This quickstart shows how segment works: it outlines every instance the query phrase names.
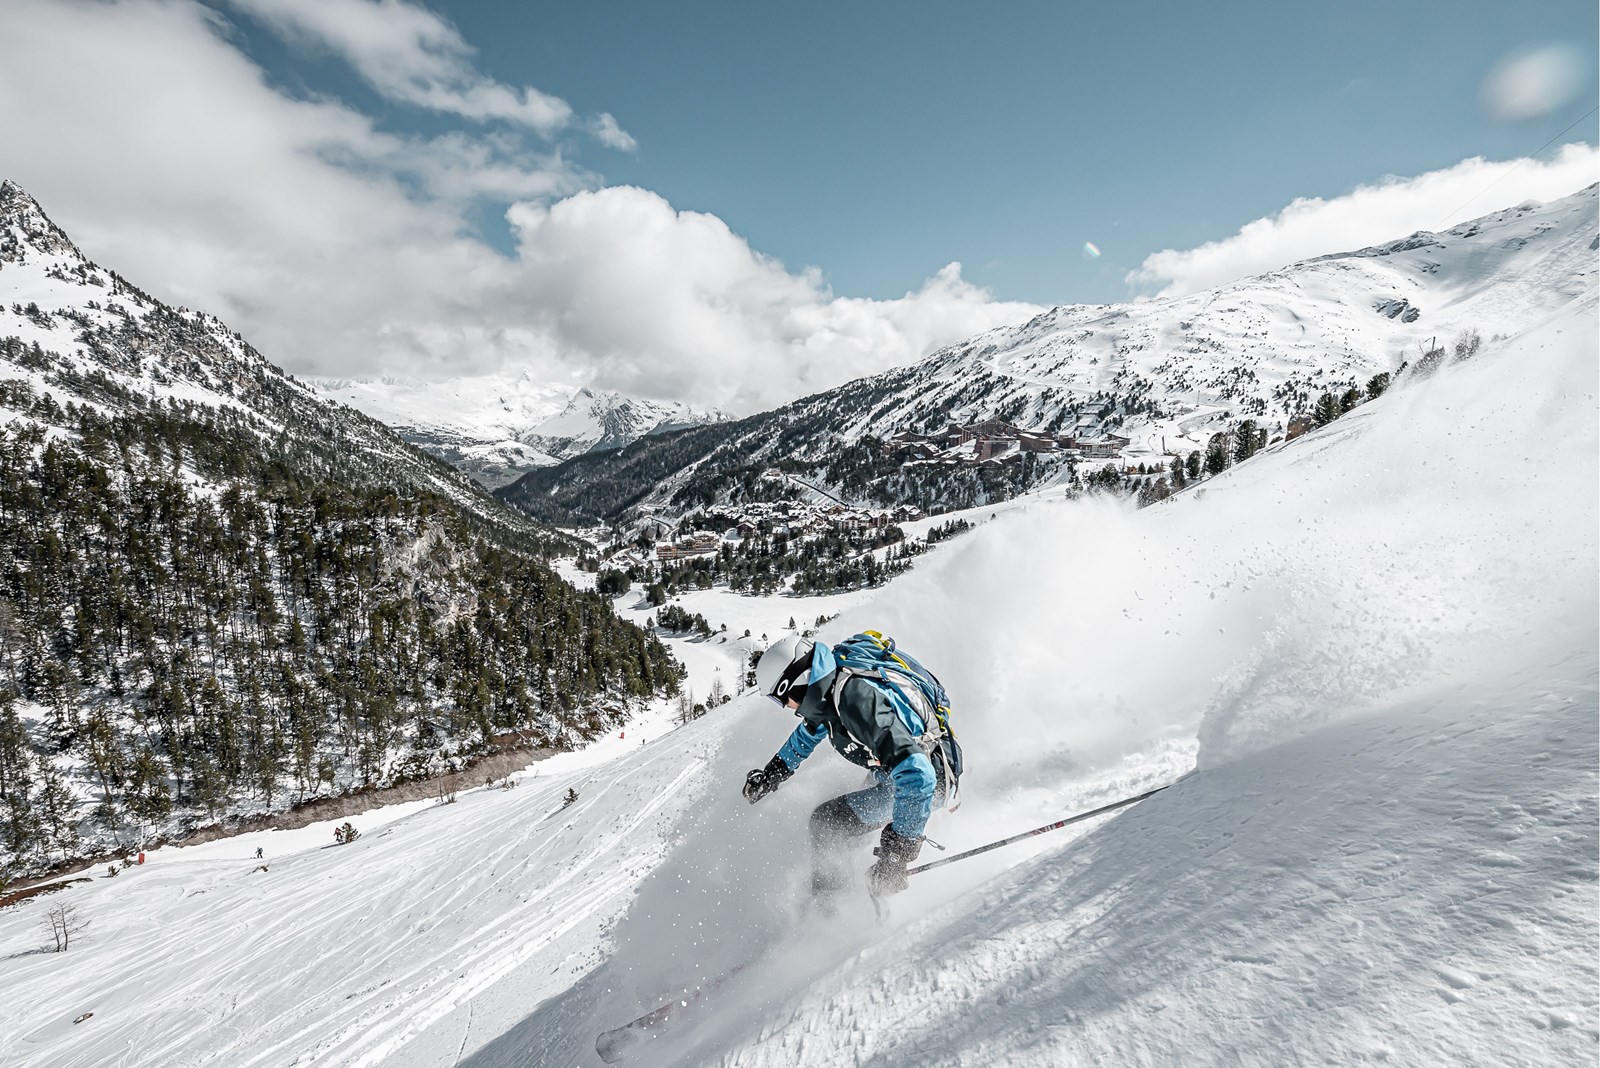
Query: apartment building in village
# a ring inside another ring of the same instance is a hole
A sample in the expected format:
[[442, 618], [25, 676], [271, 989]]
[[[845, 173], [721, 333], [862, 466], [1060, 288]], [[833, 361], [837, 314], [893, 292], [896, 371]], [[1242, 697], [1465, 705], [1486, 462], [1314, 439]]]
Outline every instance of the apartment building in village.
[[931, 434], [902, 431], [884, 440], [884, 456], [902, 458], [903, 464], [943, 464], [969, 466], [988, 463], [1002, 463], [1026, 453], [1065, 453], [1080, 459], [1117, 459], [1130, 444], [1130, 438], [1110, 433], [1095, 437], [1027, 430], [1001, 420], [985, 420], [968, 424], [952, 424], [944, 430]]

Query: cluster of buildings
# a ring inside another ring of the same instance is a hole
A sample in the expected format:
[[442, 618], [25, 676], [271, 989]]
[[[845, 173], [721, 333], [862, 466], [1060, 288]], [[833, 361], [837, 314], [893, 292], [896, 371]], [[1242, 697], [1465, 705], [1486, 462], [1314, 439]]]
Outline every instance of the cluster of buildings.
[[[723, 544], [735, 544], [759, 534], [790, 539], [814, 537], [830, 533], [858, 534], [925, 517], [921, 509], [908, 505], [880, 509], [856, 508], [837, 503], [823, 504], [793, 501], [775, 502], [750, 502], [735, 509], [723, 508], [698, 512], [675, 523], [654, 515], [641, 520], [635, 531], [654, 543], [654, 555], [657, 560], [674, 560], [717, 553]], [[612, 558], [619, 567], [646, 562], [634, 553], [631, 559], [622, 559], [633, 551], [626, 550]]]
[[1028, 453], [1066, 453], [1081, 459], [1116, 459], [1130, 445], [1130, 438], [1108, 433], [1092, 438], [1078, 435], [1026, 430], [1000, 420], [986, 420], [968, 424], [953, 424], [940, 432], [928, 435], [902, 430], [884, 441], [883, 448], [885, 457], [903, 457], [903, 464], [938, 464], [968, 466], [1002, 463]]

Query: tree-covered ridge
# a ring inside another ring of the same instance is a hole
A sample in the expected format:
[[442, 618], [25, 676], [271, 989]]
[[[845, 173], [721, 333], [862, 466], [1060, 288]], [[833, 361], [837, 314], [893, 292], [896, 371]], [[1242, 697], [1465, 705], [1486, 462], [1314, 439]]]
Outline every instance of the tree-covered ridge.
[[728, 440], [741, 440], [772, 417], [766, 414], [732, 423], [717, 423], [645, 436], [618, 449], [589, 451], [557, 465], [529, 472], [516, 481], [493, 492], [499, 500], [540, 521], [571, 526], [599, 524], [619, 515], [657, 488], [661, 482]]
[[622, 719], [628, 700], [676, 690], [680, 670], [660, 643], [617, 617], [605, 598], [570, 587], [543, 562], [560, 544], [515, 518], [501, 522], [420, 486], [377, 478], [332, 435], [299, 433], [293, 425], [268, 433], [249, 411], [192, 404], [144, 404], [119, 394], [124, 411], [67, 405], [14, 379], [0, 387], [0, 545], [0, 866], [33, 867], [81, 849], [80, 834], [110, 839], [134, 820], [148, 824], [225, 810], [238, 801], [269, 805], [312, 793], [421, 776], [447, 745], [456, 754], [486, 746], [495, 733], [516, 729], [552, 745], [589, 738]]
[[977, 466], [905, 466], [900, 458], [886, 454], [881, 437], [869, 433], [849, 441], [833, 432], [831, 418], [840, 410], [859, 411], [868, 408], [881, 389], [864, 380], [829, 394], [830, 406], [812, 397], [747, 419], [642, 438], [619, 450], [594, 452], [534, 471], [495, 492], [496, 497], [540, 521], [573, 526], [609, 524], [629, 518], [636, 506], [649, 505], [674, 515], [718, 506], [782, 500], [791, 495], [763, 475], [772, 470], [802, 478], [859, 505], [885, 507], [910, 503], [931, 514], [1007, 500], [1070, 468], [1066, 460], [1026, 455], [1012, 463]]

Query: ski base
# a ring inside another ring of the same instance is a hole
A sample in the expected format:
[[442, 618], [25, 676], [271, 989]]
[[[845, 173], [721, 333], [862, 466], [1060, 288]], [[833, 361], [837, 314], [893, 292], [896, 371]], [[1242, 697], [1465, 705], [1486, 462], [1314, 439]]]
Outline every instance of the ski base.
[[646, 1039], [655, 1037], [664, 1030], [680, 1015], [706, 996], [724, 985], [748, 966], [747, 962], [626, 1024], [603, 1033], [597, 1037], [595, 1048], [602, 1061], [608, 1064], [616, 1063], [626, 1057], [629, 1051]]

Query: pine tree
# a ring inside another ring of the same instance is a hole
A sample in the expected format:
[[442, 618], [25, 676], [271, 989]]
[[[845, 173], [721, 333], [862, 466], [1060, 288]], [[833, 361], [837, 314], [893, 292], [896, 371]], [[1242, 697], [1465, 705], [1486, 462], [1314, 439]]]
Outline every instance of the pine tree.
[[1227, 432], [1220, 432], [1212, 435], [1209, 440], [1205, 456], [1205, 470], [1207, 474], [1212, 476], [1222, 473], [1230, 464], [1230, 452], [1228, 436]]
[[68, 859], [78, 847], [77, 800], [52, 763], [48, 761], [41, 761], [38, 768], [39, 788], [34, 799], [34, 805], [38, 814], [41, 850], [54, 850], [62, 861]]
[[10, 691], [0, 691], [0, 843], [13, 858], [20, 859], [33, 853], [39, 847], [41, 829], [39, 817], [33, 802], [35, 778], [35, 763], [29, 736], [14, 707], [14, 699]]
[[1313, 410], [1312, 419], [1313, 426], [1319, 428], [1330, 424], [1338, 418], [1341, 413], [1337, 398], [1330, 392], [1324, 392], [1319, 398]]
[[1234, 462], [1241, 462], [1250, 458], [1257, 452], [1259, 445], [1259, 438], [1258, 429], [1254, 420], [1247, 419], [1240, 422], [1234, 432]]

